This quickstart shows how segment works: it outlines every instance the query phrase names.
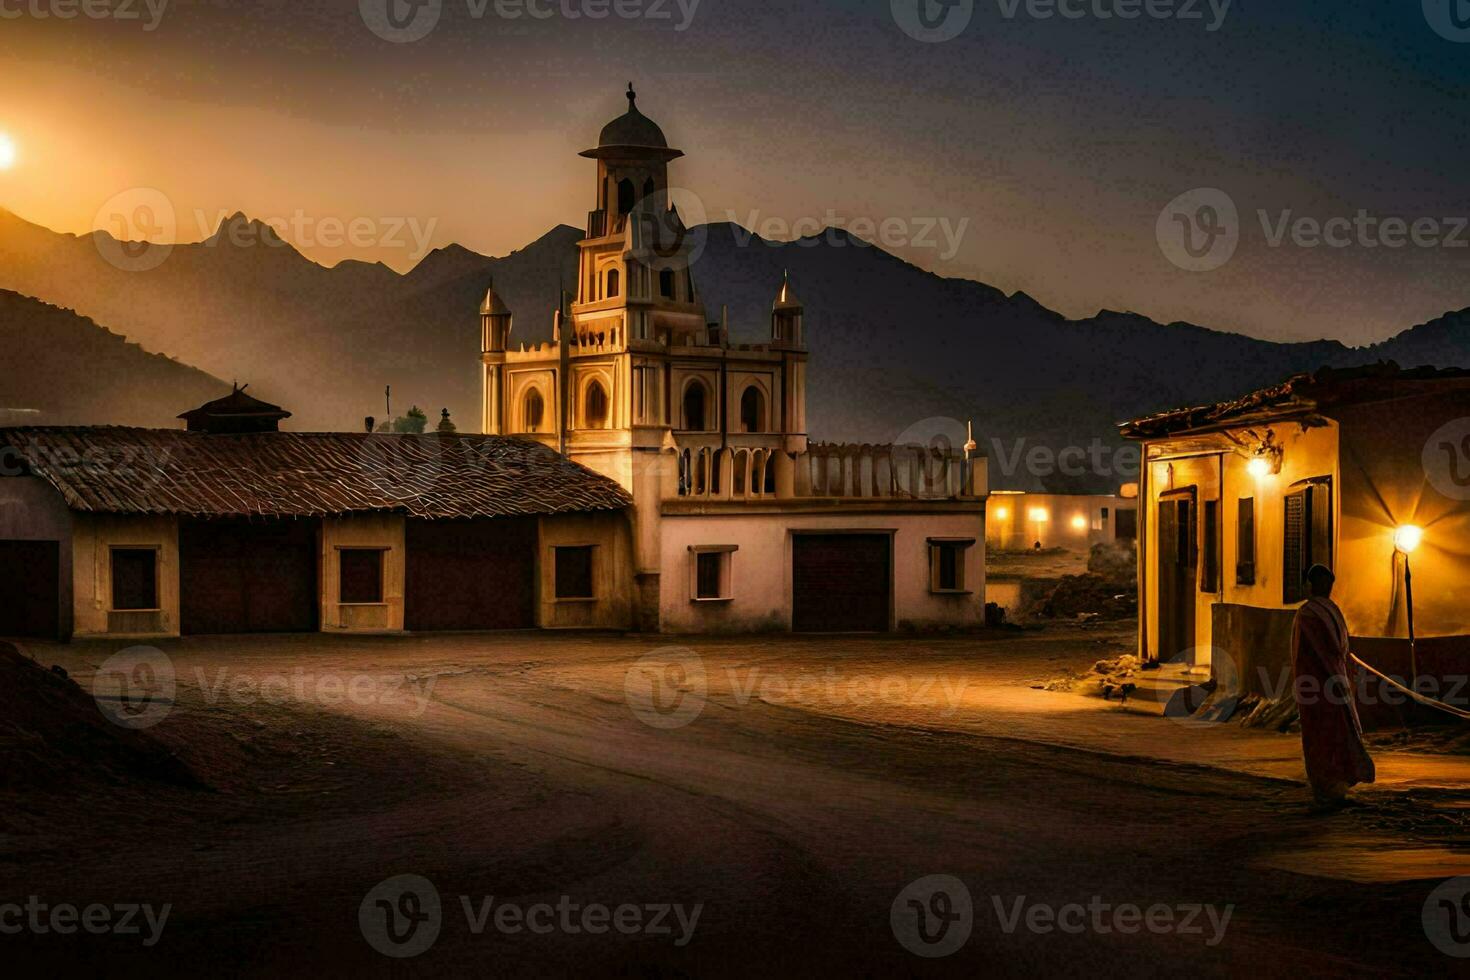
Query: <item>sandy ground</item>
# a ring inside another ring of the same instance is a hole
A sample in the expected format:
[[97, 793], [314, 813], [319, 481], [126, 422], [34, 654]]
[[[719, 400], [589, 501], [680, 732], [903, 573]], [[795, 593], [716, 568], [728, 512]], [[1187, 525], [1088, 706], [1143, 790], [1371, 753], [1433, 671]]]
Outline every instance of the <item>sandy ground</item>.
[[[99, 785], [60, 773], [52, 786], [0, 798], [0, 901], [171, 905], [160, 941], [146, 948], [138, 935], [0, 934], [10, 963], [141, 973], [384, 975], [399, 973], [725, 975], [810, 973], [1056, 975], [1412, 975], [1455, 968], [1427, 939], [1421, 916], [1432, 888], [1464, 866], [1470, 836], [1463, 789], [1439, 788], [1407, 759], [1398, 785], [1364, 794], [1365, 805], [1331, 816], [1310, 815], [1290, 769], [1294, 738], [1188, 728], [1028, 685], [1127, 648], [1128, 633], [1052, 631], [959, 638], [745, 638], [725, 640], [529, 634], [362, 638], [306, 637], [220, 638], [161, 643], [177, 677], [176, 706], [152, 730], [213, 786], [207, 793], [156, 784]], [[700, 906], [690, 941], [671, 934], [474, 930], [460, 899], [477, 908], [491, 895], [497, 903]], [[909, 883], [931, 874], [951, 875], [965, 883], [975, 908], [968, 941], [943, 960], [915, 957], [896, 940], [889, 911]], [[414, 959], [388, 959], [365, 940], [358, 909], [380, 881], [406, 873], [431, 880], [444, 904], [437, 941]], [[1200, 914], [1201, 931], [1061, 931], [1003, 921], [1020, 906], [1102, 903], [1231, 910], [1222, 934]], [[31, 647], [39, 660], [64, 664], [82, 684], [121, 644]]]

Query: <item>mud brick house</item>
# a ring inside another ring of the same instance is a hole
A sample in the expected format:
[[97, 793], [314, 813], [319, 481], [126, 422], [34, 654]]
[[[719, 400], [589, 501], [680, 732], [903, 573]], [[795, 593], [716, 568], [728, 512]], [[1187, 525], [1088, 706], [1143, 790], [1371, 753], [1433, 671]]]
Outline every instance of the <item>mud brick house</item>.
[[630, 626], [632, 611], [628, 495], [616, 484], [531, 441], [479, 436], [280, 432], [277, 423], [290, 414], [239, 392], [183, 415], [187, 431], [100, 427], [0, 428], [0, 635], [67, 637], [316, 631], [328, 632]]
[[1230, 402], [1161, 413], [1120, 427], [1143, 447], [1140, 499], [1140, 654], [1147, 660], [1209, 663], [1226, 659], [1247, 691], [1260, 694], [1263, 676], [1275, 681], [1289, 662], [1290, 626], [1295, 609], [1306, 597], [1302, 573], [1315, 562], [1332, 567], [1338, 577], [1334, 597], [1344, 611], [1358, 655], [1399, 677], [1410, 674], [1406, 574], [1410, 570], [1420, 676], [1444, 677], [1470, 668], [1470, 606], [1463, 590], [1470, 577], [1470, 371], [1428, 369], [1402, 370], [1392, 364], [1303, 375]]

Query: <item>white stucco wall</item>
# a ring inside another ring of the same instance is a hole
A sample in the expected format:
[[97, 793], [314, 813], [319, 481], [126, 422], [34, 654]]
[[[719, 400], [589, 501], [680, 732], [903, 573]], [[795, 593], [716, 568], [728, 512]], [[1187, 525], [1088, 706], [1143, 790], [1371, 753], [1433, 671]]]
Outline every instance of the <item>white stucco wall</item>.
[[[700, 514], [662, 516], [661, 630], [680, 633], [790, 630], [792, 619], [792, 536], [795, 531], [872, 531], [876, 533], [893, 532], [893, 625], [895, 629], [971, 626], [983, 622], [984, 586], [984, 520], [979, 510], [904, 512], [856, 511], [843, 513], [725, 512], [713, 507]], [[728, 601], [694, 602], [691, 592], [691, 546], [737, 546], [731, 557], [731, 597]], [[929, 538], [975, 538], [975, 545], [965, 550], [965, 595], [931, 593]]]

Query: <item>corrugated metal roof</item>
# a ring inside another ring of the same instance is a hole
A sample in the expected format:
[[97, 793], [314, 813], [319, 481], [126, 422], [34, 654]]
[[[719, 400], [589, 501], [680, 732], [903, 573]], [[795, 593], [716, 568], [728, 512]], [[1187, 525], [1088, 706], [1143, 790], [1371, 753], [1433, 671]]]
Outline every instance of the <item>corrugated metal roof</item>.
[[621, 509], [631, 505], [631, 498], [619, 485], [536, 442], [511, 438], [458, 434], [270, 433], [216, 435], [185, 431], [118, 427], [0, 427], [0, 446], [13, 447], [0, 462], [0, 473], [13, 468], [17, 453], [27, 470], [53, 484], [73, 511], [213, 517], [314, 516], [367, 512], [393, 512], [430, 519], [536, 515]]

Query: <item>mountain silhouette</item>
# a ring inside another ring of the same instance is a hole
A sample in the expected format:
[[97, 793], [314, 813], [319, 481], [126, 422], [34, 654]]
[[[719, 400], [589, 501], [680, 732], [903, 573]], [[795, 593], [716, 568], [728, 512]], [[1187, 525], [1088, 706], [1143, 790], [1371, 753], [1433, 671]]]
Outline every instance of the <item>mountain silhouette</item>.
[[[1392, 359], [1404, 366], [1470, 366], [1470, 309], [1453, 312], [1372, 346], [1353, 349], [1331, 340], [1283, 344], [1180, 322], [1163, 324], [1136, 313], [1105, 311], [1084, 319], [1067, 319], [1023, 293], [1008, 294], [984, 283], [935, 275], [838, 229], [787, 244], [767, 241], [733, 223], [704, 225], [695, 277], [712, 322], [727, 314], [734, 344], [768, 339], [770, 306], [786, 269], [806, 305], [810, 364], [808, 418], [814, 440], [875, 442], [927, 438], [938, 429], [973, 420], [977, 441], [990, 454], [993, 486], [1068, 491], [1115, 489], [1119, 474], [1045, 474], [997, 465], [1035, 447], [1118, 446], [1113, 423], [1164, 409], [1228, 398], [1302, 371]], [[577, 228], [561, 225], [506, 257], [488, 257], [454, 244], [436, 250], [403, 275], [380, 264], [349, 261], [328, 269], [308, 259], [262, 224], [236, 213], [205, 241], [175, 246], [157, 268], [139, 273], [111, 265], [95, 237], [58, 234], [0, 209], [0, 287], [75, 309], [140, 343], [215, 375], [252, 382], [252, 393], [293, 410], [292, 429], [355, 430], [365, 415], [385, 416], [384, 387], [393, 388], [393, 411], [448, 408], [467, 432], [478, 427], [480, 392], [477, 308], [490, 279], [516, 316], [512, 344], [547, 341], [561, 290], [575, 290]], [[14, 353], [22, 364], [38, 354], [23, 343]]]

